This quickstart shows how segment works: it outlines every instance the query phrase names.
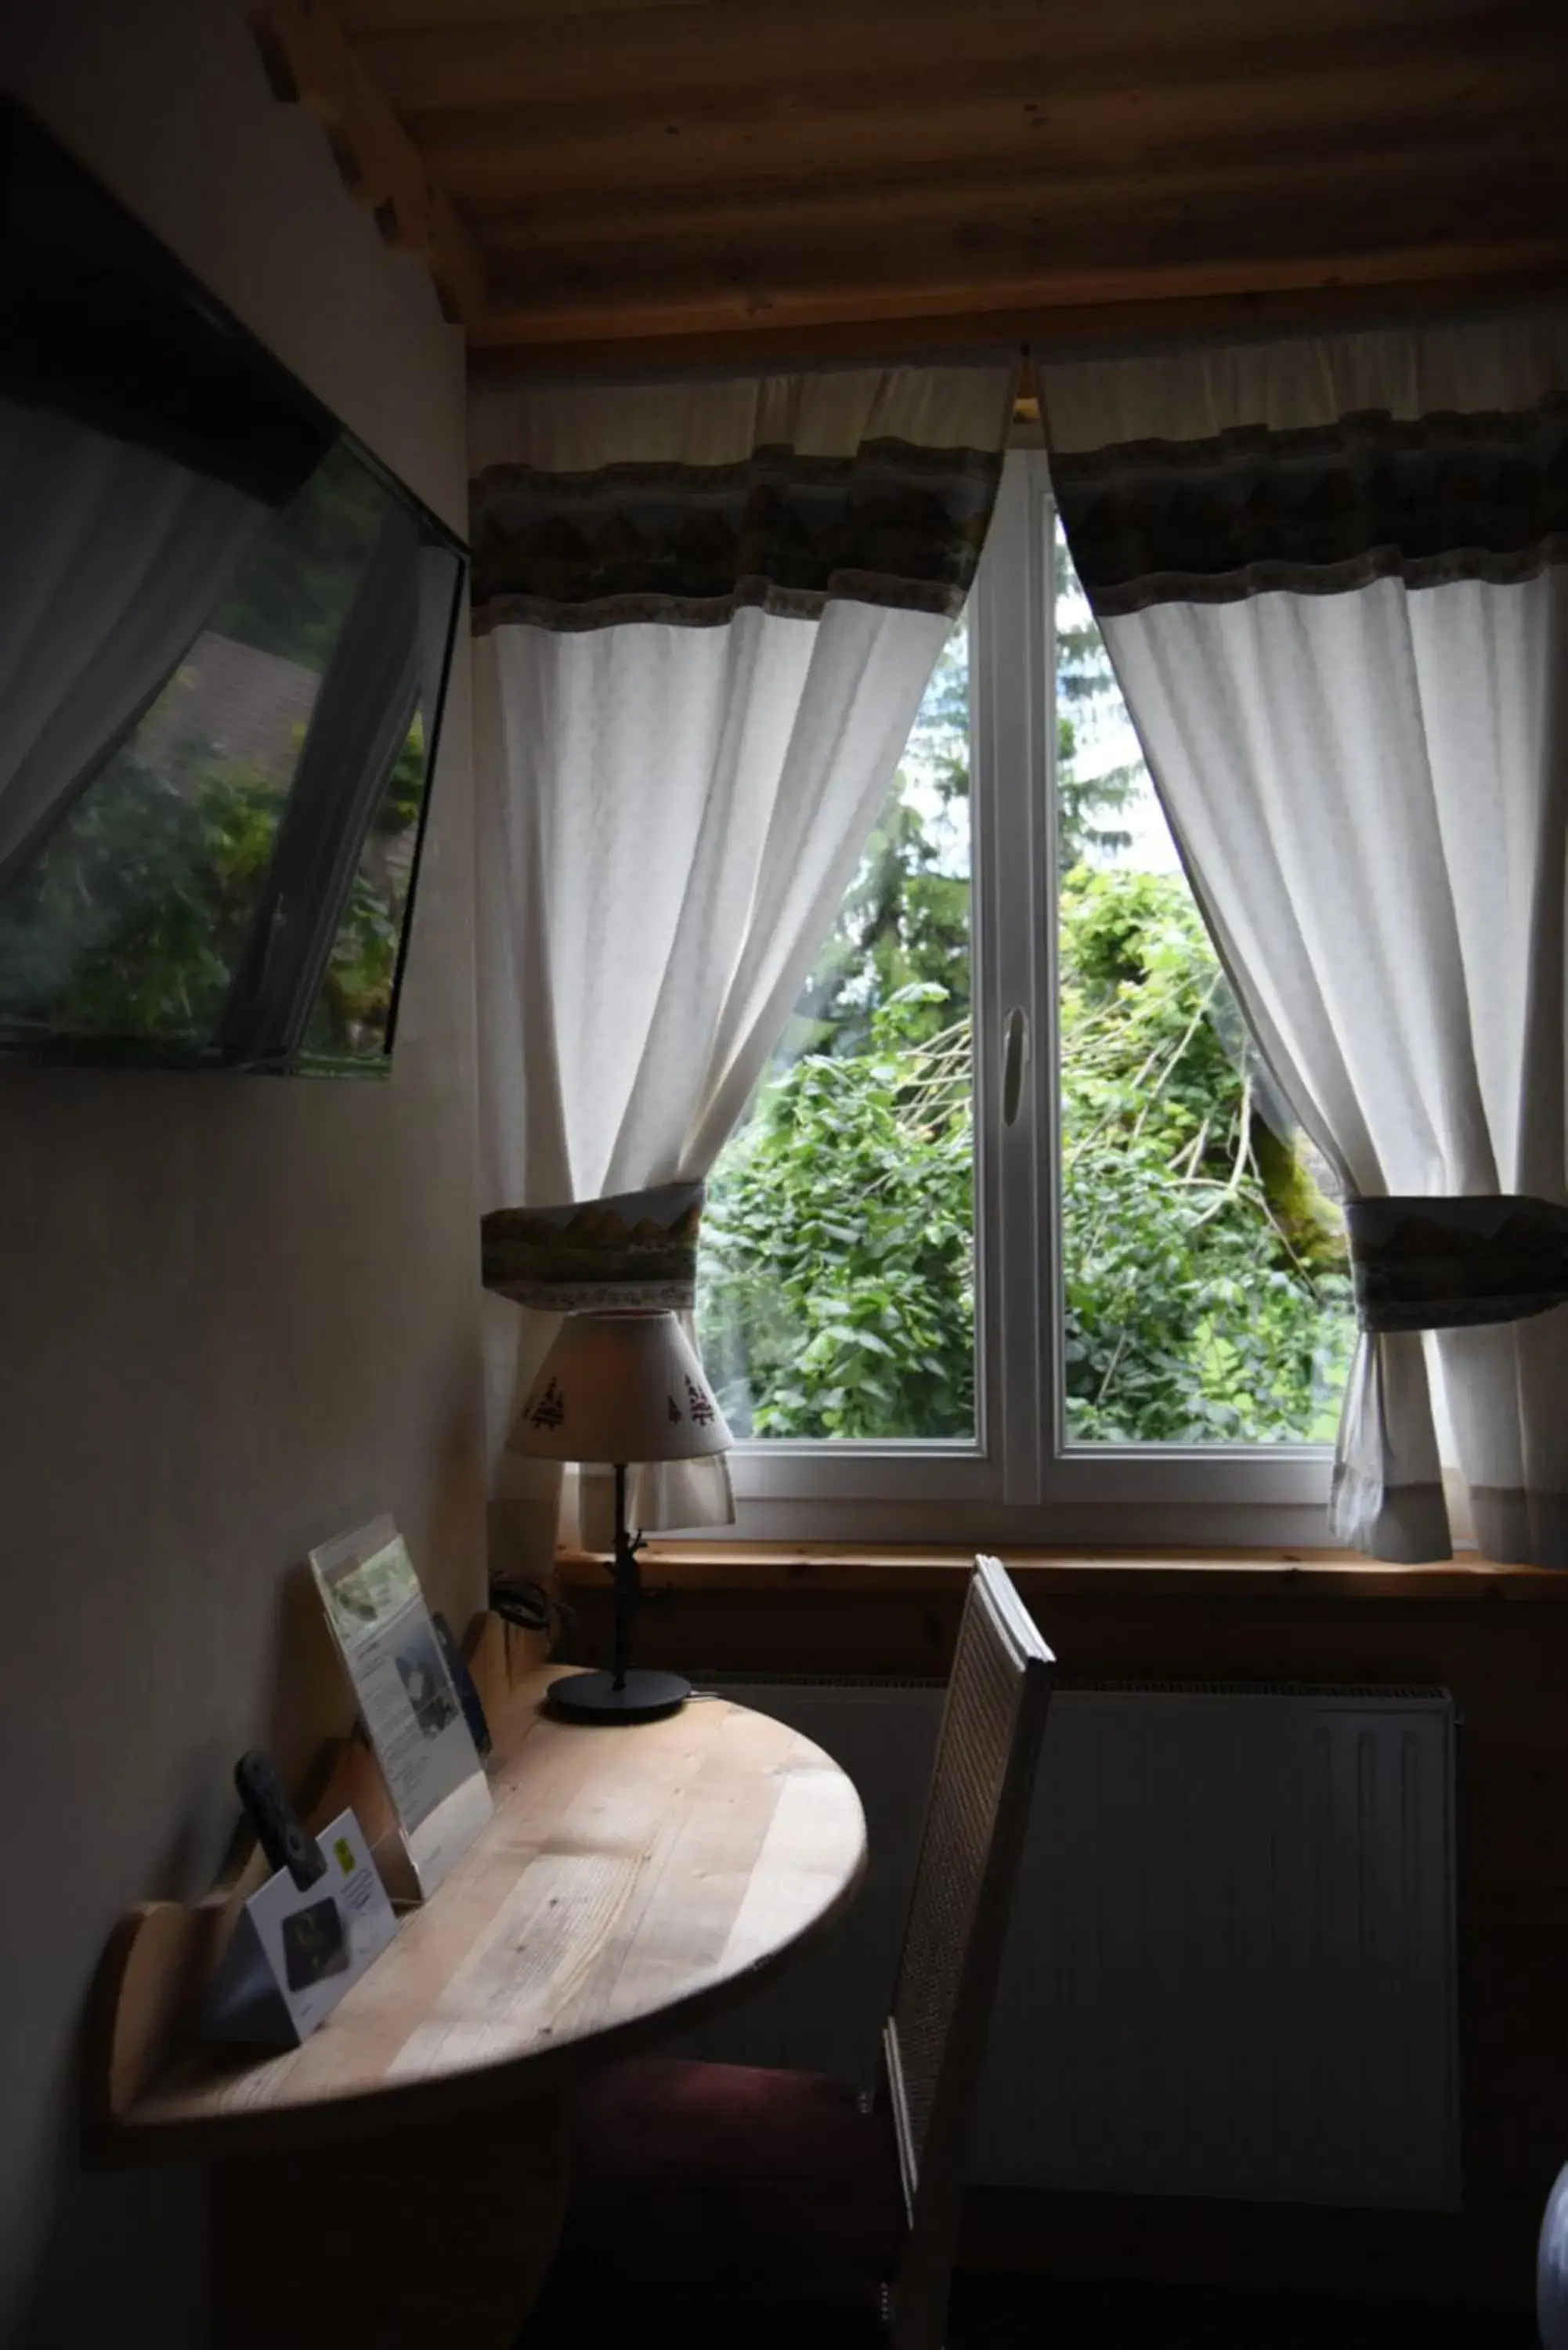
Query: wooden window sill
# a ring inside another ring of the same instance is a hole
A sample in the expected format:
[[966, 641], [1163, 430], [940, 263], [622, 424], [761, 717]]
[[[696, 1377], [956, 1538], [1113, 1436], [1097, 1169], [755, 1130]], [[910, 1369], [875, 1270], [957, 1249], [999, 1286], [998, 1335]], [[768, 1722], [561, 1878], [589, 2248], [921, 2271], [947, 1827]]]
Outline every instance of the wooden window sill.
[[[1290, 1596], [1330, 1601], [1490, 1605], [1568, 1602], [1568, 1572], [1460, 1559], [1425, 1565], [1386, 1565], [1333, 1549], [1181, 1550], [1156, 1551], [1030, 1548], [999, 1545], [995, 1551], [1028, 1596], [1071, 1594], [1172, 1598], [1183, 1594], [1205, 1604]], [[915, 1593], [935, 1597], [960, 1588], [974, 1553], [965, 1546], [866, 1545], [650, 1541], [639, 1555], [649, 1581], [680, 1589], [741, 1592]], [[607, 1553], [562, 1548], [556, 1555], [556, 1574], [563, 1587], [602, 1587]]]

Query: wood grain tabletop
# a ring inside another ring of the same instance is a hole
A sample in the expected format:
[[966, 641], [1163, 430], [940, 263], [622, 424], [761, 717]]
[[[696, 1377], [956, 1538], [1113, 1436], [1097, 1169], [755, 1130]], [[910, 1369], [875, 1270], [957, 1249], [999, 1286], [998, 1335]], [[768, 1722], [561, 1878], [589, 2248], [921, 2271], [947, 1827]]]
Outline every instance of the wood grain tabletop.
[[866, 1862], [865, 1820], [852, 1783], [820, 1749], [770, 1718], [721, 1699], [696, 1699], [669, 1719], [639, 1726], [578, 1726], [553, 1718], [541, 1705], [556, 1668], [522, 1680], [495, 1718], [494, 1818], [429, 1902], [405, 1918], [394, 1942], [303, 2047], [272, 2057], [196, 2047], [175, 2058], [115, 2120], [140, 2155], [176, 2156], [306, 2141], [381, 2120], [429, 2119], [558, 2085], [577, 2071], [652, 2041], [735, 1997], [821, 1931], [854, 1898]]

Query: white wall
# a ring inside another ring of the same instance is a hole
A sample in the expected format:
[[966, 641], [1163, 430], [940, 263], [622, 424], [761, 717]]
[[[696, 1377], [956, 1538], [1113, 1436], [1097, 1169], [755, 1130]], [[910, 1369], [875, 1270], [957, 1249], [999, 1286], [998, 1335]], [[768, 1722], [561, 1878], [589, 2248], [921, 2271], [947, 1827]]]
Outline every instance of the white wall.
[[[233, 1825], [232, 1761], [259, 1737], [297, 1762], [347, 1711], [298, 1573], [307, 1545], [384, 1506], [396, 1510], [433, 1595], [461, 1623], [481, 1595], [483, 1525], [472, 1097], [472, 837], [465, 674], [450, 701], [394, 1071], [389, 1086], [0, 1069], [0, 2337], [64, 2350], [201, 2340], [201, 2192], [193, 2172], [78, 2177], [75, 2157], [78, 2033], [88, 1981], [117, 1911], [140, 1897], [202, 1889]], [[233, 0], [8, 0], [0, 8], [0, 83], [16, 92], [425, 498], [461, 527], [465, 505], [462, 350], [416, 261], [389, 252], [341, 185], [318, 128], [271, 99]]]

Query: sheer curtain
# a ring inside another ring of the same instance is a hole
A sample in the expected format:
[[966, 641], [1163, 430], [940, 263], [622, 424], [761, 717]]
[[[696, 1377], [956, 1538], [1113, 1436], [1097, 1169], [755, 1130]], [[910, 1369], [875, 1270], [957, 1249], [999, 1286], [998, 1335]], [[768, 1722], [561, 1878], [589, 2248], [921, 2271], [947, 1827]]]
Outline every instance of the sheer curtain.
[[268, 504], [230, 483], [192, 471], [168, 455], [46, 410], [0, 397], [0, 882], [16, 868], [177, 668], [231, 577], [272, 515]]
[[1042, 400], [1063, 522], [1194, 887], [1265, 1056], [1344, 1185], [1363, 1333], [1342, 1416], [1333, 1504], [1335, 1533], [1376, 1557], [1416, 1560], [1449, 1554], [1438, 1432], [1445, 1425], [1481, 1548], [1495, 1558], [1568, 1565], [1568, 1326], [1560, 1266], [1568, 1243], [1564, 1008], [1568, 1001], [1568, 318], [1546, 314], [1041, 368]]
[[[479, 996], [483, 1207], [497, 1211], [586, 1202], [703, 1176], [743, 1109], [856, 866], [977, 558], [995, 494], [1014, 390], [1012, 363], [982, 362], [618, 388], [496, 390], [479, 393], [472, 416], [476, 762], [480, 831]], [[641, 1472], [635, 1512], [646, 1525], [726, 1522], [734, 1512], [720, 1460]], [[515, 1306], [492, 1308], [492, 1439], [498, 1446], [514, 1416], [519, 1342]]]

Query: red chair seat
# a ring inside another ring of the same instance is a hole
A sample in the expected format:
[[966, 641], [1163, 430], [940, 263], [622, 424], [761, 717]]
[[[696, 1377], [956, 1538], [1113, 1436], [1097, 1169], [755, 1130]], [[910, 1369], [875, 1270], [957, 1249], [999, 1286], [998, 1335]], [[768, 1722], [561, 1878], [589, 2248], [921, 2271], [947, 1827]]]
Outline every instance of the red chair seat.
[[875, 2335], [900, 2239], [900, 2193], [891, 2132], [883, 2116], [864, 2113], [850, 2088], [819, 2075], [654, 2057], [625, 2061], [591, 2077], [581, 2093], [575, 2132], [570, 2203], [558, 2257], [529, 2340], [545, 2339], [574, 2310], [580, 2339], [584, 2316], [618, 2303], [631, 2324], [637, 2311], [726, 2318], [745, 2327], [745, 2341], [754, 2344], [766, 2312], [810, 2312], [813, 2343], [825, 2339], [816, 2319], [848, 2321], [843, 2339]]

